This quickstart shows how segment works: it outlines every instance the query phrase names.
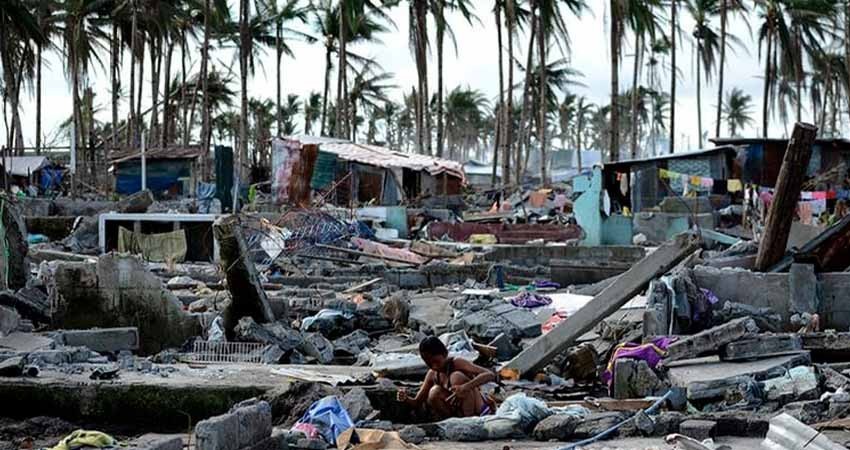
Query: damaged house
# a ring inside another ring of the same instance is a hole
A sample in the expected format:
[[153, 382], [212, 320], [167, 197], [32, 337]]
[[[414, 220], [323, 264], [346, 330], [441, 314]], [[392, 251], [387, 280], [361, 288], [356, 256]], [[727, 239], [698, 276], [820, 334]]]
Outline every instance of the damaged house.
[[347, 205], [351, 203], [371, 203], [386, 206], [396, 205], [416, 199], [434, 196], [459, 196], [466, 179], [462, 164], [428, 156], [401, 152], [378, 146], [358, 143], [338, 139], [298, 135], [272, 142], [272, 192], [277, 203], [305, 204], [314, 193], [323, 195], [329, 202], [339, 205]]

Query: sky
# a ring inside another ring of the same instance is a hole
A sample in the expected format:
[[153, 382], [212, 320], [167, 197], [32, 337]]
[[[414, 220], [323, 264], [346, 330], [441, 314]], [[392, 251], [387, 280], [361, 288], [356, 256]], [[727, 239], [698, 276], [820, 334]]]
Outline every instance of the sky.
[[[480, 20], [468, 25], [460, 16], [448, 19], [456, 35], [457, 53], [447, 45], [444, 74], [446, 90], [461, 85], [479, 89], [492, 99], [498, 94], [498, 74], [496, 30], [489, 0], [472, 0]], [[603, 104], [608, 102], [610, 94], [610, 59], [606, 4], [604, 0], [589, 0], [593, 10], [577, 17], [568, 14], [564, 16], [571, 38], [570, 65], [584, 75], [579, 80], [585, 85], [571, 88], [577, 94], [586, 96], [593, 102]], [[403, 92], [416, 85], [416, 68], [408, 43], [408, 13], [406, 7], [398, 7], [389, 12], [396, 26], [391, 32], [381, 35], [381, 43], [353, 46], [352, 51], [373, 57], [386, 71], [394, 74], [398, 88], [393, 93], [393, 97], [400, 100]], [[726, 91], [736, 86], [752, 96], [754, 126], [740, 133], [746, 136], [760, 135], [763, 67], [759, 63], [757, 44], [742, 19], [730, 18], [729, 30], [740, 37], [745, 47], [727, 54]], [[677, 151], [699, 149], [697, 118], [696, 83], [692, 41], [686, 40], [679, 44], [677, 63], [680, 69], [676, 106]], [[294, 57], [284, 57], [283, 94], [307, 95], [311, 91], [322, 92], [324, 65], [324, 49], [320, 44], [292, 43]], [[61, 123], [70, 117], [72, 108], [69, 80], [64, 76], [62, 56], [53, 52], [47, 55], [44, 79], [43, 112], [44, 134], [49, 137]], [[261, 59], [263, 67], [248, 83], [249, 96], [273, 99], [275, 94], [274, 52], [270, 48]], [[96, 104], [103, 108], [97, 118], [104, 121], [110, 120], [108, 67], [95, 69], [91, 77], [96, 96]], [[703, 129], [713, 136], [717, 89], [714, 78], [709, 82], [703, 81]], [[25, 141], [29, 146], [35, 142], [35, 106], [34, 95], [23, 100], [22, 109]], [[235, 75], [233, 89], [238, 92], [238, 65], [230, 51], [216, 51], [213, 57], [218, 68], [231, 66]], [[620, 81], [621, 90], [628, 89], [632, 78], [632, 49], [626, 48], [621, 66]], [[429, 89], [436, 89], [436, 55], [432, 50], [429, 62]], [[687, 36], [694, 25], [685, 11], [680, 11], [683, 34]], [[769, 131], [773, 137], [787, 135], [784, 126], [774, 119]], [[193, 72], [199, 68], [200, 50], [192, 49]], [[143, 105], [150, 105], [150, 81], [145, 86]], [[123, 78], [124, 87], [129, 85], [129, 64], [125, 64]], [[527, 47], [527, 36], [522, 35], [514, 49]], [[660, 82], [665, 92], [670, 88], [666, 74]], [[67, 139], [60, 138], [54, 143], [67, 146]], [[550, 59], [558, 56], [556, 51], [551, 51]], [[0, 129], [5, 136], [4, 124], [0, 123]], [[108, 55], [103, 54], [104, 62], [108, 64]]]

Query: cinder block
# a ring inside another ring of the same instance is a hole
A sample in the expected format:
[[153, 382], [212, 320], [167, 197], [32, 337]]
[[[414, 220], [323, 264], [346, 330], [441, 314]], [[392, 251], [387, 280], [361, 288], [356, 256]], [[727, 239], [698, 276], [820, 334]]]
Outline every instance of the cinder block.
[[272, 413], [270, 405], [266, 401], [261, 401], [254, 404], [237, 408], [233, 413], [238, 417], [238, 435], [239, 441], [238, 446], [241, 448], [253, 445], [269, 437], [272, 433]]
[[239, 450], [239, 429], [240, 425], [238, 416], [232, 413], [213, 417], [202, 421], [195, 426], [196, 450]]
[[717, 423], [713, 421], [703, 420], [685, 420], [679, 424], [679, 433], [692, 438], [698, 441], [702, 441], [709, 438], [713, 438], [715, 434]]
[[134, 351], [139, 349], [139, 332], [137, 327], [123, 327], [121, 328], [112, 328], [81, 330], [66, 330], [61, 333], [64, 344], [68, 346], [79, 346], [86, 347], [97, 352], [107, 352], [116, 353], [123, 350], [129, 350]]

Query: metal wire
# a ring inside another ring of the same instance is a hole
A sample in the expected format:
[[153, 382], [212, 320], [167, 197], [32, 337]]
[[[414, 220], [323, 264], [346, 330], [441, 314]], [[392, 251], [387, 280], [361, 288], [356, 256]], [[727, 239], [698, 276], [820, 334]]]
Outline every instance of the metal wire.
[[194, 342], [193, 352], [188, 355], [189, 362], [206, 363], [261, 363], [264, 344], [244, 342], [234, 342], [202, 341], [199, 340]]

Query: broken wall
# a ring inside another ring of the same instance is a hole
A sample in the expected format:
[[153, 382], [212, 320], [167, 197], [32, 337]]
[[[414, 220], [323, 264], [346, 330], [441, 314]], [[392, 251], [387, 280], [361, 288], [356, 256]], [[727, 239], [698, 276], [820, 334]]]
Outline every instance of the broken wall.
[[164, 287], [160, 279], [148, 270], [138, 257], [111, 253], [100, 257], [97, 262], [54, 262], [50, 270], [42, 271], [54, 311], [53, 318], [55, 328], [78, 329], [134, 326], [139, 328], [141, 352], [147, 354], [155, 353], [167, 347], [180, 347], [188, 338], [202, 334], [199, 316], [184, 312], [178, 299]]

